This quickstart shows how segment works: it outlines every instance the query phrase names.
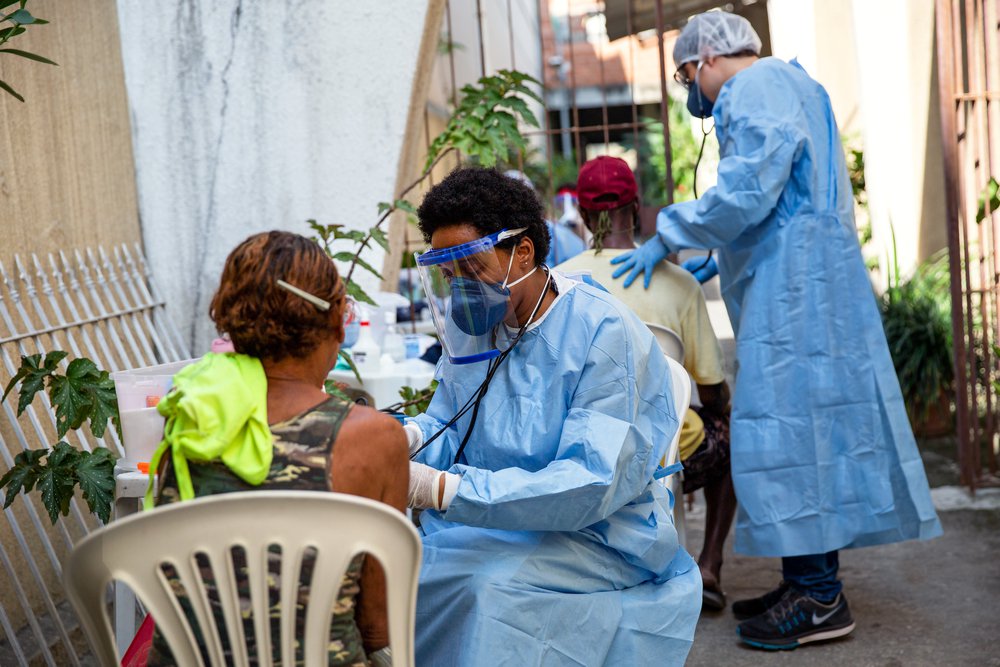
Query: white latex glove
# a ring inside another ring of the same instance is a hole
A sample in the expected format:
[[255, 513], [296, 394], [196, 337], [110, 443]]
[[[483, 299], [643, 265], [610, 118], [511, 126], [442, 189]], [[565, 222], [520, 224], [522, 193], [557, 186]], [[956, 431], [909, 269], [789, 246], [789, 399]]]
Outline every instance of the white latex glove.
[[460, 475], [441, 471], [421, 463], [410, 461], [410, 477], [408, 495], [408, 506], [412, 508], [446, 510], [457, 493], [459, 483], [461, 479]]
[[408, 442], [409, 453], [412, 455], [423, 443], [423, 435], [421, 429], [413, 422], [407, 423], [403, 426]]

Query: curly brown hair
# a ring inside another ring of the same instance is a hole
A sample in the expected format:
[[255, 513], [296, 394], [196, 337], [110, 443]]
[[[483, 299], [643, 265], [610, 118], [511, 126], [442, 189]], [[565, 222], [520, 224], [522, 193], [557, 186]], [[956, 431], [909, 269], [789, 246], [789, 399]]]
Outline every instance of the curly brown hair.
[[[345, 287], [332, 260], [315, 242], [297, 234], [276, 230], [250, 236], [232, 251], [225, 262], [219, 287], [210, 304], [209, 314], [219, 331], [228, 334], [236, 351], [250, 356], [277, 361], [290, 356], [300, 358], [308, 355], [326, 335], [342, 335], [342, 316], [345, 305]], [[279, 279], [329, 302], [331, 311], [324, 311], [308, 301], [277, 286]]]

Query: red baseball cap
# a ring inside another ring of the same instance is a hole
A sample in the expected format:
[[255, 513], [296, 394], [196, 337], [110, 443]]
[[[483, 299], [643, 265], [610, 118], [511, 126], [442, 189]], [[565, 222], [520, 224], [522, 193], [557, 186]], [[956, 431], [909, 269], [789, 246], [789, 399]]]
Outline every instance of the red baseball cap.
[[577, 185], [577, 194], [580, 207], [589, 210], [609, 210], [618, 208], [634, 201], [637, 195], [637, 185], [633, 172], [625, 161], [619, 158], [608, 156], [599, 156], [585, 163], [579, 173]]

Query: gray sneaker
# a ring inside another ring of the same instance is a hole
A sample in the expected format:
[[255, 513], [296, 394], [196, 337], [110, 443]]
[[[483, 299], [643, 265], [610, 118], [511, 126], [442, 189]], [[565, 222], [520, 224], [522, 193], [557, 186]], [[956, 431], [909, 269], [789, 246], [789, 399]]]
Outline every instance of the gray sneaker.
[[824, 604], [802, 593], [794, 588], [789, 587], [779, 601], [764, 613], [740, 624], [737, 630], [741, 640], [754, 647], [772, 650], [793, 649], [803, 644], [828, 640], [849, 635], [855, 626], [845, 595], [841, 593], [830, 603]]

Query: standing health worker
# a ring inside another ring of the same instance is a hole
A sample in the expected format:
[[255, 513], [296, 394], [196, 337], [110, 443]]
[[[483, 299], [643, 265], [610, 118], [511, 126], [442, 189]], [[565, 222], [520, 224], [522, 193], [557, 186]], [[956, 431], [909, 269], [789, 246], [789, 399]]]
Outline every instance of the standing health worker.
[[688, 108], [695, 117], [713, 117], [720, 150], [717, 184], [698, 200], [666, 206], [657, 217], [657, 234], [633, 252], [614, 259], [627, 287], [642, 273], [647, 288], [653, 268], [669, 254], [687, 248], [717, 250], [722, 292], [736, 336], [737, 372], [732, 406], [731, 466], [739, 506], [735, 547], [738, 553], [782, 558], [783, 581], [776, 591], [732, 605], [736, 616], [746, 619], [737, 629], [744, 642], [763, 648], [787, 648], [849, 634], [855, 626], [838, 575], [838, 550], [938, 536], [941, 528], [931, 502], [924, 469], [913, 438], [856, 235], [852, 194], [828, 93], [796, 63], [758, 57], [761, 41], [746, 19], [726, 12], [708, 12], [692, 18], [674, 45], [675, 78], [689, 89]]

